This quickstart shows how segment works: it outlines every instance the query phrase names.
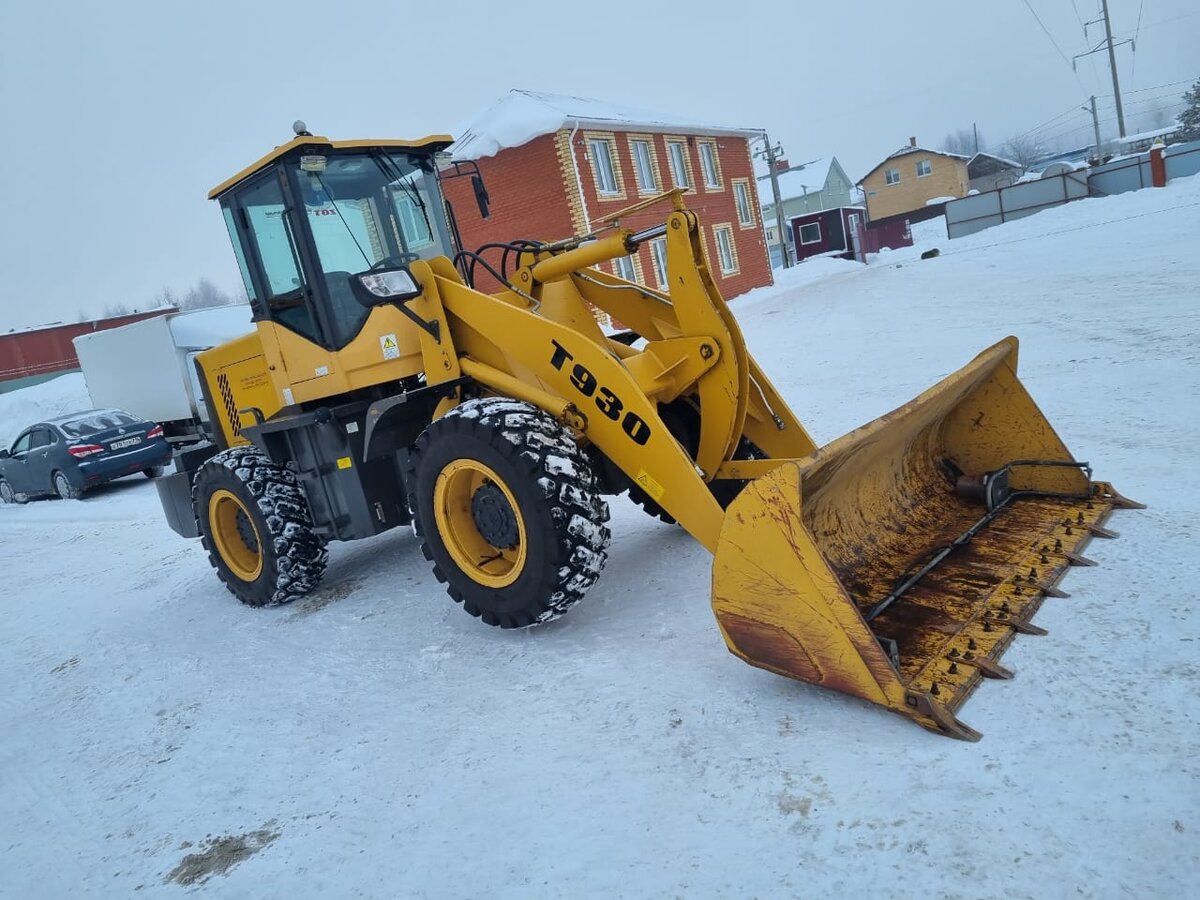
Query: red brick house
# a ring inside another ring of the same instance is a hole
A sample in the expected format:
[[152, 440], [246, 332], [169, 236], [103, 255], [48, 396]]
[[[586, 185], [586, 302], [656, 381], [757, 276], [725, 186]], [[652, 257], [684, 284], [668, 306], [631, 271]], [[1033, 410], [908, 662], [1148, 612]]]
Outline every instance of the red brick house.
[[[475, 161], [490, 195], [490, 219], [480, 219], [467, 178], [446, 180], [445, 191], [453, 205], [465, 248], [473, 249], [491, 241], [525, 238], [552, 240], [595, 231], [599, 218], [675, 187], [686, 187], [685, 204], [699, 215], [710, 270], [726, 299], [772, 282], [749, 143], [759, 130], [703, 124], [581, 98], [514, 90], [460, 128], [450, 151], [456, 161]], [[665, 243], [647, 242], [635, 255], [603, 264], [610, 272], [653, 288], [665, 286]], [[669, 211], [668, 203], [624, 218], [621, 226], [636, 229], [662, 223]]]

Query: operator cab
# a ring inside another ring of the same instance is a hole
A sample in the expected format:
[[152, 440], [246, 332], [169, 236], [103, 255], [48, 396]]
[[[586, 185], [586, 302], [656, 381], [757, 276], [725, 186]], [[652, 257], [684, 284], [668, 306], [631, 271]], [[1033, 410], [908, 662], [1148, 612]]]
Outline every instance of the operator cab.
[[297, 121], [295, 138], [209, 193], [219, 201], [256, 321], [270, 320], [332, 351], [346, 346], [361, 329], [374, 305], [418, 292], [406, 268], [413, 260], [455, 255], [434, 156], [452, 142], [448, 136], [433, 136], [415, 141], [334, 141], [310, 134]]

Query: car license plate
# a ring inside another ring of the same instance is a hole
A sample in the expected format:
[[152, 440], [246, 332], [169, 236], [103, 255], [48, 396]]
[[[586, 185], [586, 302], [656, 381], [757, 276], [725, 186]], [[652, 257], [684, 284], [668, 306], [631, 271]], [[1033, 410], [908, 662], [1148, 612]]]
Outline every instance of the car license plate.
[[142, 437], [133, 437], [115, 441], [110, 443], [110, 449], [117, 450], [122, 449], [140, 444], [142, 441]]

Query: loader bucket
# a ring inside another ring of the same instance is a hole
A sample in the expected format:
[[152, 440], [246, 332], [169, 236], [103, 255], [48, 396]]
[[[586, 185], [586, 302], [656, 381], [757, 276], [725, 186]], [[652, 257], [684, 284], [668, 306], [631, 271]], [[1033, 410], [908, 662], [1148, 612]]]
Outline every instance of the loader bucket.
[[982, 678], [1012, 677], [997, 661], [1016, 634], [1045, 634], [1030, 621], [1046, 596], [1067, 596], [1055, 587], [1070, 565], [1092, 564], [1078, 553], [1092, 537], [1116, 537], [1101, 526], [1114, 508], [1141, 506], [1118, 495], [1109, 484], [1091, 481], [1088, 464], [1075, 461], [1016, 377], [1017, 340], [1009, 337], [904, 406], [824, 446], [804, 459], [786, 462], [748, 485], [726, 511], [714, 560], [713, 608], [730, 650], [752, 665], [866, 699], [912, 718], [926, 728], [960, 739], [977, 740], [981, 736], [954, 715]]

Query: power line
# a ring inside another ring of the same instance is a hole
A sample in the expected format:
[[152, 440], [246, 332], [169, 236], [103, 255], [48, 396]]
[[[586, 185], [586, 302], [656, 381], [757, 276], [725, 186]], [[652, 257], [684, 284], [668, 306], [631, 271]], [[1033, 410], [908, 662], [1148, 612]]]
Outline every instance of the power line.
[[1193, 79], [1184, 79], [1184, 80], [1146, 87], [1141, 89], [1124, 92], [1129, 94], [1140, 93], [1161, 88], [1176, 87], [1174, 86], [1189, 84], [1193, 83]]
[[1134, 37], [1131, 42], [1131, 63], [1130, 84], [1135, 83], [1136, 65], [1136, 44], [1137, 38], [1140, 32], [1140, 26], [1143, 10], [1144, 0], [1139, 0], [1139, 8], [1137, 22]]
[[[1087, 25], [1082, 18], [1078, 10], [1075, 0], [1071, 0], [1071, 4], [1078, 23], [1081, 29], [1085, 42], [1088, 40]], [[1100, 76], [1096, 68], [1094, 57], [1089, 54], [1088, 59], [1095, 83], [1100, 83]]]
[[1024, 0], [1026, 6], [1056, 50], [1062, 58], [1066, 64], [1070, 65], [1070, 62], [1044, 24], [1028, 0]]
[[1054, 124], [1060, 120], [1072, 115], [1078, 115], [1081, 111], [1077, 104], [1072, 104], [1072, 106], [1065, 111], [1038, 125], [1026, 132], [1016, 136], [1016, 140], [1034, 134], [1039, 131], [1043, 130], [1047, 127]]

